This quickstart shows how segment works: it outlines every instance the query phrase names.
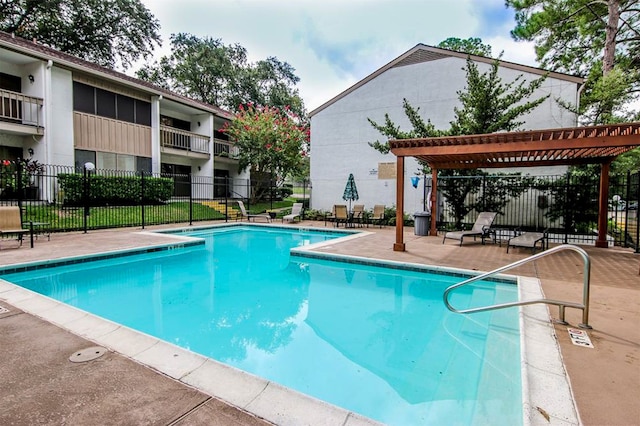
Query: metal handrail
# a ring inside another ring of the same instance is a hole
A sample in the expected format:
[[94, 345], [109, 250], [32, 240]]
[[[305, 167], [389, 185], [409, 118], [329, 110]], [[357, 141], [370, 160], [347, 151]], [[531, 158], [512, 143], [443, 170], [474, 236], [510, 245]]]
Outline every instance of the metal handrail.
[[[566, 325], [565, 316], [565, 307], [569, 307], [583, 310], [582, 323], [578, 325], [581, 328], [589, 329], [593, 328], [588, 324], [590, 281], [590, 261], [589, 256], [582, 248], [572, 245], [565, 244], [553, 248], [494, 270], [471, 278], [449, 287], [444, 291], [443, 296], [444, 303], [450, 311], [463, 314], [479, 312], [516, 306], [521, 306], [541, 303], [559, 306], [560, 323]], [[484, 307], [472, 308], [461, 310], [454, 308], [449, 302], [449, 293], [456, 288], [487, 278], [502, 272], [522, 265], [546, 256], [565, 250], [572, 250], [578, 253], [582, 256], [584, 263], [584, 271], [583, 300], [582, 304], [571, 302], [567, 302], [550, 299], [537, 299], [526, 301], [514, 302], [492, 305]]]

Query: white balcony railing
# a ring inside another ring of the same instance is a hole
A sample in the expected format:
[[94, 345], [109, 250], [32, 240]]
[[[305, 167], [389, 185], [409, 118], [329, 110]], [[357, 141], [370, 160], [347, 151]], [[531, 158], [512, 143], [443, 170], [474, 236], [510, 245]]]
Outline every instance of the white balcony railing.
[[233, 159], [237, 157], [239, 153], [239, 148], [232, 143], [219, 139], [214, 139], [214, 156], [225, 157], [232, 158]]
[[0, 89], [0, 120], [12, 122], [19, 124], [38, 127], [42, 126], [40, 118], [40, 112], [44, 99], [25, 95], [21, 93]]
[[160, 131], [161, 147], [170, 148], [187, 151], [208, 154], [209, 152], [210, 137], [166, 126], [161, 126]]

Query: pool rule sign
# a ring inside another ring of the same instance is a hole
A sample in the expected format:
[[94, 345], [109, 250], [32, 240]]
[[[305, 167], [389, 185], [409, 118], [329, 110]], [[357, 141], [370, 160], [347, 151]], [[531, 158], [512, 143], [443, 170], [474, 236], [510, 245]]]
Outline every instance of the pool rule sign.
[[578, 329], [572, 328], [567, 328], [568, 332], [572, 342], [575, 345], [584, 347], [595, 348], [591, 341], [586, 331]]

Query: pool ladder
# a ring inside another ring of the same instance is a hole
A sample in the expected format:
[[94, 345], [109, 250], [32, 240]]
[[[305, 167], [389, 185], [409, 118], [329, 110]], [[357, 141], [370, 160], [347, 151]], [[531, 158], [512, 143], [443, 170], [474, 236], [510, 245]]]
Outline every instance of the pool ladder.
[[[583, 249], [573, 245], [564, 244], [550, 249], [521, 260], [491, 271], [471, 278], [449, 287], [445, 290], [443, 295], [444, 303], [450, 311], [463, 314], [472, 313], [504, 308], [542, 303], [546, 304], [559, 306], [559, 313], [560, 319], [555, 322], [562, 324], [568, 324], [565, 320], [565, 308], [570, 307], [582, 310], [582, 323], [578, 325], [580, 328], [589, 329], [593, 328], [588, 324], [589, 306], [590, 278], [590, 261], [589, 256]], [[461, 310], [454, 308], [449, 302], [449, 294], [452, 290], [495, 275], [502, 272], [531, 262], [543, 257], [567, 250], [571, 250], [580, 254], [584, 262], [583, 285], [583, 299], [582, 303], [567, 302], [550, 299], [536, 299], [525, 301], [497, 304], [484, 307], [472, 308]]]

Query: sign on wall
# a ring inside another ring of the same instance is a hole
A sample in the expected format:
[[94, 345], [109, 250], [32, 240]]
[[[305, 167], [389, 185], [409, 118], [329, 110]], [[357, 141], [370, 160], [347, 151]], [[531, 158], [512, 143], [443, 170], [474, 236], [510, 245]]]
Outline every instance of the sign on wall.
[[388, 163], [378, 163], [378, 179], [396, 179], [396, 162], [390, 162]]

